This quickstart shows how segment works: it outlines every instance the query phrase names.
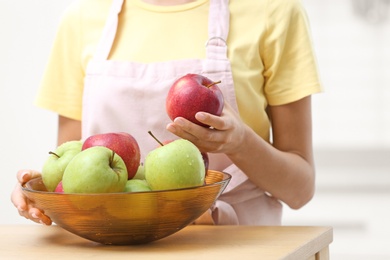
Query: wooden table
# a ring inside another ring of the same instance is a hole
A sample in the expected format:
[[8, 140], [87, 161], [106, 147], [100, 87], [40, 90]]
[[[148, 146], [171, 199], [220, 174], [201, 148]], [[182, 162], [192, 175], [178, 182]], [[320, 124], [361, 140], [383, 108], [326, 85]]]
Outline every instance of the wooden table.
[[277, 259], [291, 259], [302, 260], [311, 259], [320, 260], [329, 259], [329, 246], [333, 238], [333, 231], [331, 227], [292, 227], [288, 226], [276, 227], [230, 226], [198, 226], [192, 225], [164, 239], [148, 244], [133, 246], [112, 246], [102, 245], [76, 236], [56, 226], [49, 227], [36, 224], [27, 224], [29, 225], [0, 226], [0, 259], [53, 259], [57, 260], [62, 259], [133, 259], [137, 260], [148, 259], [170, 260], [177, 259], [185, 260], [190, 259], [202, 260], [207, 259], [237, 259], [241, 260], [256, 259], [268, 260]]

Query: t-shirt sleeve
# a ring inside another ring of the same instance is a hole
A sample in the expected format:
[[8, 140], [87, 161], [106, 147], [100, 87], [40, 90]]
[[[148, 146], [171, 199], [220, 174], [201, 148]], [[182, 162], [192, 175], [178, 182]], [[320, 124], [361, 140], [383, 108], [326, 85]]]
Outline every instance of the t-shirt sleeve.
[[321, 91], [321, 86], [319, 78], [316, 59], [314, 54], [312, 41], [309, 29], [309, 25], [306, 13], [300, 1], [298, 0], [283, 1], [283, 5], [274, 4], [275, 1], [268, 1], [267, 14], [268, 14], [266, 34], [264, 38], [263, 58], [265, 69], [264, 73], [265, 81], [265, 95], [270, 105], [281, 105], [296, 101], [304, 97]]
[[81, 62], [81, 53], [80, 14], [79, 6], [72, 4], [66, 10], [60, 20], [60, 22], [48, 60], [39, 89], [37, 96], [34, 103], [39, 107], [53, 111], [61, 115], [81, 121], [82, 99], [84, 72]]

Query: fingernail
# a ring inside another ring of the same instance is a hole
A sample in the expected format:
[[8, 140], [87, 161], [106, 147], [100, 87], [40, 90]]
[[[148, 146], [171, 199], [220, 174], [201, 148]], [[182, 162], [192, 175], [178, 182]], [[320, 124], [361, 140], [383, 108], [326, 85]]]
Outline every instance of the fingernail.
[[175, 129], [173, 125], [172, 124], [168, 124], [166, 127], [167, 130], [172, 132], [176, 130]]
[[184, 126], [184, 120], [180, 118], [177, 118], [174, 120], [175, 124], [176, 124], [180, 126]]
[[196, 115], [196, 119], [201, 120], [207, 119], [206, 118], [206, 117], [204, 113], [200, 112], [199, 111]]
[[30, 172], [26, 172], [22, 173], [21, 177], [23, 181], [27, 181], [26, 177], [29, 173]]
[[30, 215], [34, 218], [38, 218], [39, 217], [35, 214], [37, 213], [33, 213]]

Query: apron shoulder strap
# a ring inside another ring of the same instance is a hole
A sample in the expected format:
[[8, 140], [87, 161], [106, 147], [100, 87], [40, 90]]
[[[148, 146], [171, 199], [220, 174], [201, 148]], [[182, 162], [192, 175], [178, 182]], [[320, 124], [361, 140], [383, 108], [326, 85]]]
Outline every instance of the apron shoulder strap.
[[118, 24], [118, 16], [122, 9], [123, 4], [125, 0], [113, 0], [106, 23], [96, 49], [93, 60], [107, 60], [109, 56], [114, 40], [116, 35]]
[[206, 52], [207, 58], [212, 59], [227, 59], [227, 41], [229, 30], [230, 17], [229, 4], [229, 0], [210, 0], [209, 18], [208, 33], [209, 37], [206, 43]]

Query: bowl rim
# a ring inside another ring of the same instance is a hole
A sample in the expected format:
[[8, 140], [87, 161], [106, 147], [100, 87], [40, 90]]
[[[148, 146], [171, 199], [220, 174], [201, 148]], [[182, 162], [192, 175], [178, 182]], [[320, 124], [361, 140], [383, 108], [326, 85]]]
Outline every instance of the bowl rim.
[[223, 179], [220, 181], [202, 185], [183, 188], [174, 189], [156, 190], [149, 191], [123, 192], [98, 193], [66, 193], [46, 191], [34, 190], [26, 187], [28, 183], [32, 182], [33, 181], [42, 181], [42, 176], [35, 178], [32, 179], [20, 185], [22, 190], [25, 192], [40, 194], [51, 194], [64, 195], [64, 196], [68, 195], [87, 196], [91, 196], [102, 195], [109, 196], [130, 194], [149, 193], [176, 192], [195, 189], [213, 186], [220, 185], [225, 182], [227, 186], [232, 177], [232, 175], [226, 172], [213, 170], [208, 170], [211, 172], [221, 173], [223, 175]]

